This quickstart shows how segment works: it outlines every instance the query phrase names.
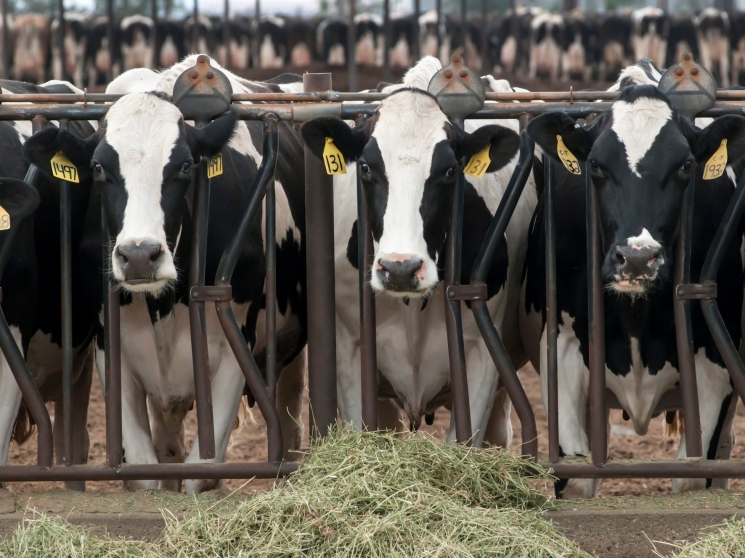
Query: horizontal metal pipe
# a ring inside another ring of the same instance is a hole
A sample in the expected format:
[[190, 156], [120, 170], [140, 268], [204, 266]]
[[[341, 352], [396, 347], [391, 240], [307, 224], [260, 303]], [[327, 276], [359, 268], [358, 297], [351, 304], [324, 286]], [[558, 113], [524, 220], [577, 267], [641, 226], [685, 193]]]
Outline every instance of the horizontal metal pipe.
[[0, 467], [0, 482], [72, 481], [147, 480], [186, 479], [211, 479], [216, 478], [227, 479], [270, 478], [283, 477], [297, 470], [298, 463], [283, 463], [279, 465], [268, 463], [230, 463], [226, 464], [208, 463], [163, 463], [159, 464], [135, 465], [123, 465], [119, 467], [110, 467], [106, 465], [79, 465], [46, 467], [32, 466], [12, 466]]
[[551, 463], [541, 460], [539, 464], [547, 469], [551, 469], [554, 475], [561, 478], [745, 478], [745, 460], [703, 460], [699, 461], [669, 460], [661, 461], [627, 461], [609, 462], [600, 467], [587, 463]]

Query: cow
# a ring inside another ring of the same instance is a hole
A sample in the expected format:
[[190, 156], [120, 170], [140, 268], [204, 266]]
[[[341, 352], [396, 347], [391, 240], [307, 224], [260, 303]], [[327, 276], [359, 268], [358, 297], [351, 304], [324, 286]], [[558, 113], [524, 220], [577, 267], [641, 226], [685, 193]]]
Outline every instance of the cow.
[[274, 16], [263, 16], [260, 21], [255, 21], [256, 29], [254, 33], [258, 50], [254, 54], [254, 67], [261, 68], [281, 68], [285, 65], [287, 58], [287, 25], [284, 19]]
[[408, 68], [412, 65], [411, 56], [412, 50], [415, 39], [416, 22], [410, 16], [404, 15], [394, 15], [390, 20], [389, 65], [394, 68]]
[[[0, 163], [0, 205], [10, 213], [10, 227], [19, 226], [7, 263], [2, 273], [2, 309], [13, 337], [44, 400], [54, 403], [55, 419], [53, 429], [55, 461], [61, 465], [64, 452], [62, 385], [62, 351], [60, 215], [60, 181], [37, 172], [31, 185], [27, 186], [22, 182], [29, 169], [29, 161], [24, 157], [23, 144], [31, 135], [31, 121], [3, 122], [0, 126], [0, 136], [5, 154]], [[89, 191], [88, 184], [70, 184], [72, 289], [73, 400], [72, 411], [73, 447], [72, 464], [86, 464], [90, 442], [87, 429], [87, 412], [91, 385], [93, 358], [92, 345], [97, 316], [87, 309], [77, 251], [81, 242]], [[33, 434], [34, 425], [4, 355], [0, 356], [0, 465], [6, 465], [11, 437], [20, 445]], [[83, 93], [70, 84], [65, 82], [50, 82], [41, 86], [0, 79], [0, 87], [3, 95], [28, 94]], [[70, 121], [68, 133], [71, 137], [84, 138], [94, 133], [94, 128], [86, 121]], [[34, 201], [28, 197], [35, 198], [35, 210], [22, 221], [14, 216], [12, 206], [26, 198], [26, 202]], [[67, 488], [84, 489], [85, 482], [67, 482]], [[4, 248], [8, 237], [7, 232], [0, 241]], [[49, 127], [57, 130], [53, 122]]]
[[676, 64], [682, 60], [682, 55], [686, 52], [691, 53], [694, 60], [699, 60], [699, 40], [697, 32], [697, 25], [695, 19], [690, 16], [671, 17], [667, 48], [667, 67]]
[[59, 26], [59, 19], [52, 21], [51, 34], [53, 71], [53, 76], [55, 80], [71, 79], [77, 88], [83, 88], [84, 70], [88, 23], [90, 18], [87, 14], [73, 13], [67, 12], [64, 17], [64, 29], [63, 38], [65, 53], [63, 68], [58, 46]]
[[536, 16], [531, 23], [530, 64], [529, 76], [533, 78], [540, 77], [556, 80], [560, 77], [562, 54], [562, 46], [564, 39], [564, 20], [561, 15], [545, 12]]
[[[691, 282], [698, 282], [703, 261], [735, 187], [733, 169], [714, 179], [703, 181], [703, 166], [726, 139], [729, 164], [738, 167], [745, 135], [745, 117], [723, 116], [702, 130], [683, 118], [656, 85], [659, 76], [647, 63], [623, 71], [619, 98], [591, 124], [581, 124], [559, 113], [542, 115], [530, 122], [527, 132], [553, 161], [557, 158], [557, 136], [581, 163], [582, 175], [570, 174], [561, 163], [554, 163], [556, 179], [556, 260], [558, 327], [559, 442], [561, 456], [583, 455], [589, 452], [586, 416], [588, 397], [588, 325], [585, 208], [585, 173], [589, 171], [597, 193], [602, 244], [602, 279], [604, 287], [606, 385], [639, 435], [646, 434], [651, 418], [671, 408], [658, 408], [662, 396], [679, 384], [678, 359], [673, 311], [673, 273], [680, 212], [685, 190], [695, 169], [696, 188], [691, 257]], [[734, 441], [732, 423], [737, 401], [726, 368], [704, 320], [699, 303], [691, 305], [693, 339], [704, 458], [728, 458]], [[540, 371], [544, 404], [547, 396], [545, 307], [544, 198], [540, 199], [531, 225], [526, 270], [523, 281], [520, 326], [525, 347], [536, 370]], [[739, 343], [743, 287], [743, 267], [740, 252], [742, 233], [726, 248], [718, 282], [721, 315], [731, 337]], [[597, 496], [599, 480], [560, 479], [555, 486], [557, 496], [567, 498]], [[674, 493], [712, 485], [709, 479], [672, 479]], [[677, 452], [678, 459], [687, 457], [684, 437]], [[675, 434], [675, 419], [666, 431]]]
[[85, 72], [87, 76], [88, 89], [92, 89], [99, 85], [105, 85], [109, 71], [115, 76], [121, 72], [122, 65], [121, 56], [121, 27], [115, 23], [112, 27], [113, 37], [113, 49], [110, 49], [108, 31], [108, 16], [99, 16], [92, 21], [87, 35], [85, 61]]
[[120, 25], [121, 31], [121, 45], [123, 69], [124, 71], [136, 68], [153, 68], [153, 50], [155, 46], [153, 43], [153, 19], [138, 15], [126, 17], [122, 20]]
[[155, 47], [157, 54], [158, 67], [163, 68], [167, 68], [172, 66], [177, 63], [185, 57], [187, 53], [185, 32], [182, 22], [174, 20], [170, 18], [162, 18], [157, 20], [156, 25], [157, 30]]
[[531, 34], [531, 20], [542, 11], [534, 8], [529, 10], [518, 7], [516, 11], [510, 10], [499, 23], [494, 47], [497, 73], [514, 74], [525, 74], [528, 70]]
[[420, 55], [425, 56], [430, 56], [442, 59], [440, 52], [440, 47], [441, 41], [445, 34], [445, 27], [444, 18], [442, 18], [438, 26], [438, 15], [436, 10], [431, 10], [419, 16]]
[[[81, 172], [81, 180], [93, 183], [80, 257], [91, 307], [101, 313], [101, 195], [112, 240], [111, 278], [121, 291], [123, 442], [126, 463], [182, 462], [185, 456], [183, 419], [195, 398], [188, 312], [189, 290], [186, 276], [190, 258], [192, 191], [190, 187], [199, 158], [222, 153], [224, 173], [212, 179], [206, 273], [211, 282], [223, 252], [243, 216], [262, 155], [261, 126], [238, 123], [232, 111], [199, 130], [184, 122], [179, 110], [167, 100], [177, 77], [196, 64], [197, 56], [193, 54], [175, 66], [158, 73], [142, 69], [122, 74], [106, 91], [130, 91], [108, 109], [103, 132], [80, 141], [63, 132], [47, 131], [36, 135], [25, 144], [30, 159], [45, 169], [51, 156], [61, 149]], [[279, 155], [274, 180], [277, 203], [277, 260], [278, 402], [287, 458], [300, 442], [303, 431], [298, 419], [302, 403], [305, 331], [304, 167], [300, 139], [287, 123], [280, 125]], [[265, 267], [262, 219], [257, 219], [242, 249], [232, 281], [233, 312], [261, 367], [265, 356], [264, 283]], [[243, 391], [244, 377], [220, 327], [214, 307], [208, 304], [206, 309], [217, 462], [223, 462]], [[282, 92], [281, 86], [244, 80], [224, 70], [235, 92]], [[197, 492], [218, 486], [217, 481], [187, 480], [186, 491]], [[158, 488], [158, 481], [133, 481], [126, 484], [128, 489]], [[97, 337], [96, 362], [103, 383], [102, 338]], [[196, 440], [186, 462], [200, 462]], [[162, 481], [162, 488], [179, 489], [178, 481]]]
[[[400, 409], [413, 430], [439, 407], [450, 404], [449, 388], [450, 378], [442, 285], [446, 236], [449, 227], [454, 181], [474, 154], [489, 147], [490, 163], [483, 178], [466, 177], [461, 281], [468, 284], [473, 262], [514, 168], [519, 141], [516, 122], [467, 121], [465, 131], [457, 129], [442, 112], [436, 99], [425, 91], [431, 79], [442, 66], [436, 58], [426, 56], [404, 75], [403, 83], [383, 89], [391, 94], [382, 102], [371, 119], [355, 128], [336, 118], [320, 118], [307, 122], [301, 130], [307, 146], [320, 157], [329, 137], [348, 163], [346, 175], [334, 175], [334, 208], [337, 332], [337, 398], [342, 419], [361, 427], [361, 400], [358, 283], [357, 177], [359, 172], [368, 206], [375, 249], [371, 286], [376, 294], [377, 362], [380, 373], [379, 427], [400, 429]], [[474, 446], [488, 440], [508, 448], [512, 435], [509, 413], [511, 405], [503, 389], [497, 390], [497, 372], [470, 312], [464, 311], [463, 326]], [[489, 310], [508, 347], [514, 348], [516, 328], [501, 327], [515, 317], [529, 219], [536, 201], [535, 186], [531, 179], [522, 195], [503, 241], [497, 250], [488, 278]], [[508, 83], [487, 78], [491, 90], [510, 91]], [[449, 440], [454, 438], [454, 424], [451, 419]]]
[[383, 21], [381, 17], [377, 15], [368, 13], [362, 13], [355, 16], [354, 21], [356, 33], [355, 56], [355, 60], [357, 64], [365, 66], [382, 66], [384, 42], [383, 31]]
[[199, 14], [195, 21], [193, 14], [184, 20], [183, 25], [185, 36], [186, 51], [190, 53], [207, 53], [212, 56], [216, 54], [218, 41], [214, 32], [214, 24], [212, 20], [203, 14]]
[[597, 62], [596, 58], [598, 39], [598, 27], [596, 22], [578, 10], [574, 10], [564, 18], [564, 30], [562, 44], [562, 79], [567, 80], [581, 80], [588, 81], [592, 78], [593, 68]]
[[634, 59], [634, 51], [632, 45], [632, 25], [630, 17], [620, 14], [612, 14], [604, 18], [600, 24], [599, 41], [599, 66], [598, 71], [600, 80], [615, 82], [620, 72]]
[[14, 20], [13, 75], [16, 81], [32, 81], [36, 83], [41, 83], [45, 81], [48, 67], [50, 52], [50, 21], [48, 16], [36, 14], [24, 14], [16, 16]]
[[342, 66], [346, 64], [348, 53], [348, 22], [340, 18], [327, 18], [321, 22], [316, 31], [317, 45], [318, 50], [321, 61], [332, 66]]
[[745, 85], [745, 13], [740, 12], [733, 15], [731, 19], [730, 34], [731, 56], [731, 85]]
[[632, 12], [631, 18], [633, 24], [632, 43], [635, 60], [649, 58], [659, 67], [663, 67], [666, 60], [670, 18], [663, 10], [655, 7], [645, 7]]
[[727, 88], [730, 84], [730, 21], [727, 12], [711, 8], [705, 8], [696, 19], [698, 34], [698, 44], [701, 55], [699, 63], [713, 74], [720, 87]]
[[319, 22], [315, 19], [308, 20], [297, 17], [287, 21], [287, 48], [289, 64], [294, 67], [306, 67], [317, 59], [316, 42], [316, 29]]

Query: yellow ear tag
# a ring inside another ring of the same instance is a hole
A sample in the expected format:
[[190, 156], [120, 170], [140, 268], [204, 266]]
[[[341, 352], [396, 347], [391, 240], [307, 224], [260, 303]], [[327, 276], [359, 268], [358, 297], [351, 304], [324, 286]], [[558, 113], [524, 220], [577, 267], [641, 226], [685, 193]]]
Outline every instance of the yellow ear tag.
[[472, 156], [465, 168], [464, 173], [478, 178], [482, 178], [491, 162], [489, 155], [490, 144], [481, 151]]
[[223, 154], [219, 153], [214, 156], [210, 158], [207, 169], [207, 175], [209, 179], [210, 179], [223, 174], [223, 164], [222, 155]]
[[0, 205], [0, 231], [9, 230], [11, 227], [10, 216], [6, 210]]
[[56, 178], [75, 183], [79, 183], [79, 178], [78, 171], [74, 164], [61, 152], [58, 152], [51, 160], [52, 175]]
[[346, 167], [344, 157], [333, 142], [333, 138], [327, 137], [323, 153], [323, 160], [325, 165], [326, 171], [328, 175], [341, 174], [346, 174]]
[[557, 154], [564, 165], [569, 172], [576, 175], [581, 175], [581, 168], [577, 159], [564, 143], [561, 135], [557, 135]]
[[728, 157], [726, 148], [727, 144], [727, 139], [722, 139], [720, 146], [708, 161], [705, 166], [703, 176], [703, 180], [712, 180], [721, 177], [726, 169]]

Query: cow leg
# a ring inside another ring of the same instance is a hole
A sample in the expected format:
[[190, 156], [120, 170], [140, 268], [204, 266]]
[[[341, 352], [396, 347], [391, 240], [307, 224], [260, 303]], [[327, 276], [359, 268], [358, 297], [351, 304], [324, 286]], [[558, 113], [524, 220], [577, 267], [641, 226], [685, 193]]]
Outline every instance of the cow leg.
[[[15, 421], [19, 411], [22, 399], [22, 395], [8, 364], [3, 354], [0, 352], [0, 466], [6, 466], [8, 459], [9, 447], [14, 428]], [[10, 329], [16, 343], [20, 348], [21, 340], [21, 334], [17, 327], [11, 325]], [[3, 482], [0, 486], [4, 486]]]
[[347, 423], [354, 423], [355, 428], [362, 429], [362, 399], [361, 376], [361, 362], [360, 347], [357, 339], [353, 339], [351, 333], [341, 324], [337, 324], [337, 343], [336, 351], [337, 357], [337, 400], [342, 422]]
[[304, 348], [294, 360], [282, 369], [277, 382], [277, 402], [283, 441], [283, 458], [290, 461], [298, 460], [300, 456], [296, 451], [301, 448], [304, 435], [304, 427], [302, 421], [302, 407], [305, 384], [306, 352]]
[[[724, 425], [724, 420], [728, 413], [730, 402], [730, 397], [733, 392], [728, 373], [725, 369], [707, 359], [702, 349], [695, 356], [696, 374], [697, 378], [702, 438], [702, 444], [706, 458], [714, 459]], [[707, 486], [707, 479], [672, 479], [672, 488], [674, 493], [702, 489]], [[683, 435], [676, 458], [685, 459], [687, 455], [686, 450], [685, 438]]]
[[[148, 417], [148, 412], [145, 393], [141, 386], [136, 384], [131, 372], [123, 361], [122, 366], [122, 430], [123, 452], [125, 462], [131, 464], [157, 464], [158, 460], [154, 447]], [[124, 490], [135, 491], [146, 489], [157, 489], [159, 485], [158, 480], [145, 480], [133, 481], [124, 481]]]
[[[559, 388], [558, 399], [560, 455], [589, 455], [590, 447], [587, 432], [586, 414], [589, 384], [589, 371], [584, 363], [578, 338], [561, 327], [557, 342], [558, 350], [558, 382]], [[556, 497], [567, 499], [597, 497], [600, 481], [596, 479], [559, 479], [555, 485]], [[544, 407], [547, 408], [548, 393], [547, 384], [547, 366], [546, 357], [547, 337], [545, 328], [541, 339], [540, 366], [541, 391]]]
[[484, 440], [490, 444], [509, 449], [513, 436], [513, 429], [511, 423], [511, 401], [507, 393], [507, 390], [499, 385], [487, 426]]
[[[714, 456], [715, 459], [730, 459], [734, 445], [736, 440], [733, 421], [736, 413], [739, 399], [737, 393], [733, 391], [729, 398], [729, 402], [723, 419], [721, 422], [721, 433], [719, 437], [719, 441], [715, 449]], [[712, 479], [710, 488], [729, 489], [729, 479]], [[726, 398], [723, 403], [726, 403]]]
[[[184, 437], [184, 424], [182, 420], [174, 431], [165, 423], [163, 410], [158, 405], [154, 404], [153, 400], [148, 398], [148, 406], [150, 413], [150, 426], [152, 433], [154, 450], [159, 463], [183, 463], [186, 455], [186, 451]], [[159, 488], [167, 491], [179, 492], [181, 488], [181, 479], [159, 480]]]
[[[199, 459], [199, 452], [198, 433], [195, 438], [186, 463], [224, 463], [230, 437], [234, 426], [245, 384], [245, 379], [235, 358], [228, 346], [223, 349], [218, 369], [211, 379], [211, 386], [213, 401], [213, 418], [215, 437], [215, 459], [203, 460]], [[216, 489], [222, 486], [222, 480], [216, 479], [190, 479], [185, 481], [185, 492], [189, 494], [195, 494], [210, 490]]]

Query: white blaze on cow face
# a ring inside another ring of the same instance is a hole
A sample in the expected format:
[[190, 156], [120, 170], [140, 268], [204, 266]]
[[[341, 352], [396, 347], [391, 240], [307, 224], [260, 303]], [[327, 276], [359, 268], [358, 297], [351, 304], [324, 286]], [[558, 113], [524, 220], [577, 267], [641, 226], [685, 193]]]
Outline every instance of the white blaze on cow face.
[[646, 97], [640, 97], [632, 103], [620, 102], [614, 103], [612, 108], [613, 118], [612, 128], [625, 149], [629, 167], [635, 176], [640, 177], [637, 167], [639, 162], [649, 150], [663, 127], [672, 117], [672, 111], [669, 105], [662, 100]]
[[438, 275], [435, 262], [429, 255], [424, 233], [424, 223], [420, 211], [426, 180], [430, 176], [433, 154], [436, 144], [447, 139], [445, 128], [447, 120], [434, 99], [422, 93], [402, 92], [388, 98], [379, 109], [379, 118], [372, 136], [376, 140], [384, 163], [388, 186], [388, 196], [383, 221], [383, 230], [375, 257], [374, 270], [381, 270], [386, 262], [422, 262], [414, 272], [417, 280], [417, 289], [411, 292], [393, 291], [387, 290], [376, 273], [372, 274], [372, 288], [380, 292], [388, 292], [392, 295], [414, 297], [427, 295], [438, 284]]
[[112, 258], [112, 271], [115, 278], [128, 290], [135, 292], [146, 292], [157, 295], [169, 282], [176, 280], [177, 276], [172, 254], [168, 248], [164, 223], [164, 215], [161, 204], [161, 190], [163, 178], [163, 170], [180, 135], [179, 122], [181, 115], [177, 108], [170, 103], [148, 93], [135, 93], [124, 96], [111, 107], [106, 118], [106, 141], [118, 155], [119, 167], [127, 197], [121, 232], [117, 235], [114, 252], [127, 245], [159, 244], [162, 252], [151, 282], [136, 284], [125, 283], [125, 276], [118, 258]]

